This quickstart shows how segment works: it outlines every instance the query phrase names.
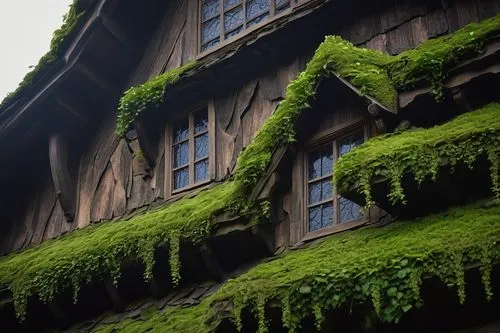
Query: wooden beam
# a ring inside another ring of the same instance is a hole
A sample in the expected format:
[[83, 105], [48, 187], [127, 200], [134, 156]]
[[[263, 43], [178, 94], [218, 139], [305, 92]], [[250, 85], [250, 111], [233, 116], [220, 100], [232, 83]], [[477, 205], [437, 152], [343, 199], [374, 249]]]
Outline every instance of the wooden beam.
[[221, 267], [216, 258], [216, 257], [211, 248], [206, 242], [202, 242], [200, 246], [200, 250], [202, 257], [209, 272], [212, 278], [219, 282], [223, 281], [225, 275], [224, 271]]
[[77, 70], [90, 80], [90, 81], [104, 90], [112, 93], [117, 91], [117, 87], [115, 83], [114, 83], [101, 72], [93, 69], [80, 62], [75, 66]]
[[88, 124], [88, 121], [84, 115], [83, 116], [84, 112], [77, 106], [76, 106], [70, 101], [66, 99], [61, 96], [57, 96], [55, 100], [58, 106], [59, 106], [65, 111], [70, 114], [83, 124], [86, 125]]
[[138, 121], [135, 123], [135, 127], [140, 148], [150, 168], [154, 169], [157, 157], [157, 150], [155, 146], [150, 138], [149, 133], [142, 121]]
[[132, 54], [136, 53], [138, 48], [136, 44], [125, 32], [122, 26], [106, 16], [101, 17], [104, 28], [105, 26], [106, 31], [110, 33], [112, 37], [120, 43], [126, 50]]
[[60, 133], [56, 133], [49, 137], [49, 158], [52, 178], [54, 183], [55, 191], [62, 208], [67, 221], [71, 222], [74, 220], [76, 208], [75, 198], [76, 191], [74, 182], [71, 177], [67, 167], [68, 157], [67, 143]]
[[155, 299], [160, 299], [164, 297], [167, 293], [166, 289], [158, 282], [154, 276], [153, 276], [150, 281], [149, 284], [150, 289], [152, 294]]
[[110, 279], [106, 279], [104, 283], [107, 291], [112, 301], [115, 311], [119, 312], [123, 311], [125, 307], [122, 298], [119, 293], [117, 288], [114, 284]]

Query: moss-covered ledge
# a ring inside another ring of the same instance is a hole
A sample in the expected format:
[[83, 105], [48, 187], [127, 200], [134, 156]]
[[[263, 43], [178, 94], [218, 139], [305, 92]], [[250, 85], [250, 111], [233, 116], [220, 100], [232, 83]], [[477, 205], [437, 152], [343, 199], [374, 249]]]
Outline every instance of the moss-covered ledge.
[[491, 299], [490, 274], [492, 265], [500, 259], [500, 206], [498, 201], [491, 204], [476, 203], [456, 208], [418, 220], [402, 221], [383, 227], [370, 227], [331, 236], [308, 248], [292, 251], [281, 257], [257, 266], [244, 275], [228, 281], [222, 289], [196, 306], [174, 309], [166, 313], [152, 311], [139, 319], [127, 319], [117, 324], [101, 325], [95, 328], [94, 332], [104, 333], [109, 332], [133, 333], [150, 332], [171, 332], [196, 333], [211, 332], [220, 322], [221, 312], [227, 310], [227, 302], [231, 304], [233, 320], [238, 324], [241, 309], [248, 307], [255, 313], [259, 321], [259, 332], [266, 332], [265, 303], [272, 300], [282, 302], [283, 322], [291, 332], [295, 331], [300, 320], [313, 313], [319, 325], [322, 321], [324, 313], [351, 302], [358, 303], [371, 302], [382, 321], [397, 322], [405, 312], [422, 305], [420, 290], [424, 278], [438, 276], [446, 286], [455, 286], [461, 303], [466, 299], [464, 275], [466, 267], [479, 266], [482, 277], [485, 299]]
[[[292, 118], [302, 110], [309, 107], [309, 103], [315, 94], [317, 82], [322, 77], [331, 77], [335, 75], [348, 81], [363, 94], [372, 98], [389, 110], [396, 111], [398, 107], [398, 93], [413, 88], [418, 82], [431, 85], [433, 95], [439, 100], [442, 96], [443, 84], [447, 71], [459, 62], [483, 53], [483, 45], [490, 38], [500, 33], [500, 14], [493, 18], [470, 24], [452, 34], [427, 41], [415, 48], [404, 52], [396, 56], [392, 56], [370, 49], [357, 47], [348, 41], [336, 36], [328, 36], [318, 49], [308, 67], [287, 94], [287, 99], [280, 108]], [[117, 133], [123, 136], [138, 115], [148, 108], [155, 107], [164, 102], [163, 97], [166, 89], [199, 64], [193, 62], [165, 73], [137, 87], [133, 87], [126, 91], [119, 103], [117, 117]], [[282, 134], [286, 139], [292, 136], [287, 122]]]
[[420, 183], [427, 178], [436, 179], [440, 167], [444, 162], [454, 166], [461, 161], [471, 168], [478, 157], [485, 154], [491, 164], [490, 171], [493, 186], [492, 190], [496, 197], [500, 196], [500, 104], [493, 103], [473, 112], [463, 114], [444, 124], [426, 129], [417, 129], [373, 138], [339, 159], [334, 171], [334, 181], [341, 193], [356, 188], [364, 195], [367, 206], [371, 204], [371, 186], [375, 179], [387, 179], [390, 183], [390, 192], [388, 196], [392, 204], [405, 202], [404, 190], [401, 184], [402, 176], [407, 173], [412, 173], [416, 181]]
[[149, 108], [158, 108], [164, 101], [165, 91], [190, 71], [196, 68], [198, 64], [195, 60], [180, 67], [173, 69], [158, 76], [138, 86], [132, 87], [125, 91], [119, 102], [117, 113], [117, 124], [116, 133], [120, 136], [124, 136], [131, 125], [137, 118], [140, 114]]
[[105, 222], [82, 229], [56, 239], [47, 241], [42, 244], [19, 253], [14, 253], [0, 259], [0, 289], [7, 287], [12, 291], [17, 315], [22, 318], [26, 313], [27, 300], [32, 295], [38, 295], [42, 301], [49, 302], [64, 289], [71, 288], [76, 302], [81, 287], [94, 279], [112, 278], [116, 283], [119, 279], [121, 263], [128, 258], [136, 258], [145, 264], [144, 279], [149, 280], [152, 276], [155, 248], [168, 247], [172, 279], [175, 285], [180, 281], [180, 272], [179, 247], [180, 241], [195, 243], [207, 237], [215, 225], [215, 215], [227, 211], [238, 211], [242, 216], [246, 214], [255, 219], [259, 217], [259, 213], [250, 211], [238, 194], [238, 188], [235, 182], [226, 182], [201, 192], [193, 198], [186, 198], [126, 221]]
[[15, 91], [11, 92], [4, 98], [0, 104], [0, 113], [6, 109], [16, 100], [22, 95], [23, 91], [34, 84], [43, 76], [44, 72], [60, 58], [69, 44], [71, 38], [78, 29], [83, 24], [85, 16], [89, 11], [91, 3], [92, 5], [96, 1], [86, 0], [73, 0], [73, 1], [67, 14], [65, 14], [62, 26], [54, 32], [50, 44], [50, 49], [39, 61], [37, 65], [29, 72], [24, 77]]

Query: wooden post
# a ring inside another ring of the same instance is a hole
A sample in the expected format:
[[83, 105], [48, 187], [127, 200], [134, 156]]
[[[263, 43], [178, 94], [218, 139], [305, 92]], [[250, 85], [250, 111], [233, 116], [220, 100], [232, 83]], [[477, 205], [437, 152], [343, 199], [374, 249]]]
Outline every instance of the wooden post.
[[74, 220], [76, 208], [75, 197], [76, 190], [75, 189], [74, 183], [70, 176], [67, 165], [68, 161], [67, 150], [67, 143], [60, 133], [56, 133], [49, 137], [49, 156], [51, 172], [56, 194], [63, 210], [67, 221], [70, 222]]
[[114, 284], [110, 279], [106, 279], [104, 283], [107, 291], [112, 301], [115, 311], [120, 312], [124, 311], [124, 303], [119, 293], [117, 288]]
[[200, 249], [202, 257], [210, 274], [216, 281], [220, 282], [224, 280], [224, 276], [225, 274], [223, 270], [217, 260], [210, 246], [205, 242], [200, 245]]

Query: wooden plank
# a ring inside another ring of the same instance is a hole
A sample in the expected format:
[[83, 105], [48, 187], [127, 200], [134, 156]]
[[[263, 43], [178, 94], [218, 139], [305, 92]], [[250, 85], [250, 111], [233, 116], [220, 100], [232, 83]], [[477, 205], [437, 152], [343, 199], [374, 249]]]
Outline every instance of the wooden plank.
[[428, 39], [437, 37], [447, 33], [448, 29], [448, 24], [445, 12], [443, 9], [436, 9], [425, 15], [425, 23], [427, 31], [427, 35]]
[[63, 209], [65, 218], [68, 222], [72, 222], [74, 220], [76, 208], [75, 195], [76, 192], [75, 187], [75, 183], [70, 174], [68, 168], [68, 146], [67, 139], [63, 138], [62, 133], [56, 133], [49, 136], [49, 157], [51, 174], [54, 184], [55, 191], [58, 199]]
[[475, 0], [476, 10], [477, 8], [478, 19], [481, 20], [495, 16], [496, 14], [500, 12], [500, 2], [497, 0]]
[[199, 0], [185, 0], [187, 3], [187, 12], [186, 25], [183, 43], [183, 54], [182, 63], [185, 64], [190, 61], [196, 58], [198, 51], [199, 38], [198, 27], [199, 4]]
[[414, 43], [413, 36], [412, 27], [410, 22], [406, 22], [397, 28], [393, 30], [387, 32], [387, 47], [388, 53], [392, 55], [396, 55], [415, 46], [415, 41]]
[[468, 24], [472, 22], [477, 22], [479, 19], [477, 10], [474, 1], [463, 1], [455, 0], [446, 10], [446, 16], [448, 21], [449, 27], [449, 33], [453, 32]]

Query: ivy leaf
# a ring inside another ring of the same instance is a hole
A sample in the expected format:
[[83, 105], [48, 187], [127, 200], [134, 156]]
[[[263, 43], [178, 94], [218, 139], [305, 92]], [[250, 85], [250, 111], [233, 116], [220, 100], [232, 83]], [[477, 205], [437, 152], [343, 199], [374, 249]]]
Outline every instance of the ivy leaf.
[[308, 285], [303, 285], [299, 288], [299, 292], [303, 294], [306, 294], [311, 292], [311, 287]]

